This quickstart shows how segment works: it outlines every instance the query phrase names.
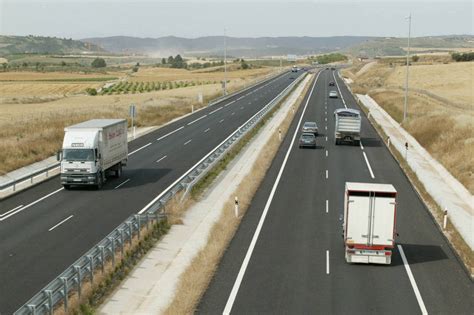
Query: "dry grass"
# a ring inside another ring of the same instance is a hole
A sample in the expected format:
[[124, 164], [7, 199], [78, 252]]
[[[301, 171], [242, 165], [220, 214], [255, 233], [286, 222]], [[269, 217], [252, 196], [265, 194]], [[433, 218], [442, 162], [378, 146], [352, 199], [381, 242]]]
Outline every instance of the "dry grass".
[[92, 73], [84, 74], [86, 73], [68, 72], [47, 72], [25, 71], [11, 71], [7, 72], [0, 72], [0, 81], [39, 81], [52, 80], [56, 81], [65, 80], [77, 80], [77, 81], [89, 79], [113, 77], [119, 77], [124, 76], [124, 72], [118, 72], [96, 73]]
[[[190, 265], [181, 276], [173, 301], [163, 314], [190, 314], [194, 312], [199, 301], [208, 286], [225, 250], [236, 231], [240, 223], [242, 216], [247, 210], [252, 201], [253, 197], [265, 175], [281, 143], [276, 137], [272, 137], [267, 143], [264, 149], [259, 155], [249, 174], [242, 181], [233, 195], [238, 195], [241, 215], [238, 219], [235, 218], [233, 207], [234, 202], [232, 198], [225, 203], [221, 216], [214, 225], [211, 231], [206, 245], [193, 260]], [[281, 125], [282, 134], [286, 134], [294, 116], [293, 111], [289, 111], [287, 116]], [[298, 107], [302, 102], [303, 98], [307, 91], [309, 84], [297, 101]]]
[[[150, 67], [141, 69], [130, 77], [130, 81], [148, 82], [151, 81], [173, 81], [184, 80], [207, 81], [217, 81], [219, 82], [224, 79], [223, 67], [216, 67], [191, 71], [183, 69], [163, 68]], [[229, 80], [255, 78], [270, 73], [275, 69], [271, 68], [265, 68], [242, 70], [235, 70], [230, 66], [228, 67], [227, 78]]]
[[[221, 90], [220, 84], [211, 84], [203, 86], [197, 86], [139, 94], [100, 96], [77, 95], [46, 102], [41, 101], [27, 104], [0, 104], [0, 163], [0, 176], [10, 171], [41, 160], [53, 155], [61, 146], [64, 127], [73, 124], [93, 118], [121, 118], [128, 117], [128, 109], [130, 104], [136, 104], [138, 108], [137, 126], [158, 126], [190, 112], [192, 104], [196, 109], [205, 105], [207, 101], [220, 96]], [[249, 78], [232, 80], [228, 86], [230, 92], [235, 91], [253, 82], [255, 73], [249, 71]], [[204, 104], [198, 104], [197, 99], [198, 93], [203, 93], [204, 99]]]
[[[418, 142], [472, 193], [474, 193], [474, 171], [473, 150], [474, 146], [473, 109], [473, 103], [472, 92], [474, 87], [472, 73], [474, 66], [473, 62], [457, 63], [414, 66], [410, 67], [412, 89], [409, 95], [408, 122], [404, 124], [404, 128], [416, 138]], [[401, 122], [403, 117], [404, 91], [399, 87], [403, 85], [404, 75], [404, 70], [398, 66], [391, 67], [389, 63], [383, 62], [377, 64], [361, 75], [354, 77], [352, 88], [355, 93], [368, 94], [374, 98], [396, 121]], [[446, 82], [445, 86], [441, 82]]]

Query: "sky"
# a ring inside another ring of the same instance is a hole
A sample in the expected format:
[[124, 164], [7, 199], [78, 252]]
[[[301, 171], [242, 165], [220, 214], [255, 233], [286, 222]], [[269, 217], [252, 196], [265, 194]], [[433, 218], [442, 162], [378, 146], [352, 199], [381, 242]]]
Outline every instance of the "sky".
[[180, 1], [145, 0], [103, 0], [97, 1], [81, 0], [0, 0], [0, 35], [30, 35], [53, 36], [77, 39], [120, 35], [153, 38], [170, 35], [189, 38], [217, 35], [222, 35], [225, 29], [228, 36], [238, 37], [289, 36], [342, 36], [346, 35], [406, 37], [408, 30], [407, 16], [412, 13], [412, 36], [464, 34], [473, 35], [473, 1], [409, 0], [394, 1], [390, 0], [367, 1], [346, 0], [302, 1], [240, 0], [200, 1], [196, 0]]

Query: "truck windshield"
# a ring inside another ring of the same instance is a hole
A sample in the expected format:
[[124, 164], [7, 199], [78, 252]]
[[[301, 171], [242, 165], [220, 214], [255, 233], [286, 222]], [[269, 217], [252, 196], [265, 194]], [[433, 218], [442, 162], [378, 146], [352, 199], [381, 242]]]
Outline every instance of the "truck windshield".
[[94, 159], [94, 150], [90, 149], [64, 149], [63, 152], [63, 159], [69, 161], [93, 161]]

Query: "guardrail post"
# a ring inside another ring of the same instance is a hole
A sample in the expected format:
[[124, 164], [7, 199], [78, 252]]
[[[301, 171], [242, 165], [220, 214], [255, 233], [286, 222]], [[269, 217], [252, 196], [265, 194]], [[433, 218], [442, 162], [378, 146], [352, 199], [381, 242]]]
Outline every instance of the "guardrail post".
[[108, 238], [111, 243], [111, 254], [112, 266], [115, 267], [115, 239], [112, 237], [108, 237]]
[[50, 290], [45, 290], [45, 292], [48, 298], [48, 310], [50, 315], [54, 314], [53, 313], [54, 308], [52, 296], [52, 291]]
[[61, 279], [63, 283], [63, 292], [64, 310], [66, 314], [68, 311], [68, 281], [66, 277], [61, 277]]
[[93, 280], [94, 274], [93, 275], [94, 270], [93, 265], [93, 257], [92, 255], [88, 255], [87, 258], [89, 262], [90, 274], [91, 284], [93, 284]]
[[79, 301], [81, 298], [82, 289], [81, 282], [81, 271], [80, 266], [74, 266], [75, 272], [76, 270], [77, 278], [77, 287]]
[[104, 273], [105, 269], [105, 250], [104, 246], [99, 246], [100, 251], [101, 255], [101, 268], [102, 274]]
[[132, 222], [128, 222], [127, 224], [129, 231], [129, 236], [130, 246], [132, 243], [133, 231], [132, 226]]
[[29, 310], [31, 315], [36, 315], [36, 306], [34, 305], [27, 305], [27, 306]]
[[122, 229], [120, 229], [120, 238], [121, 252], [121, 256], [123, 259], [124, 253], [124, 230]]
[[135, 219], [137, 220], [137, 234], [139, 240], [140, 238], [140, 232], [141, 228], [140, 215], [135, 215]]

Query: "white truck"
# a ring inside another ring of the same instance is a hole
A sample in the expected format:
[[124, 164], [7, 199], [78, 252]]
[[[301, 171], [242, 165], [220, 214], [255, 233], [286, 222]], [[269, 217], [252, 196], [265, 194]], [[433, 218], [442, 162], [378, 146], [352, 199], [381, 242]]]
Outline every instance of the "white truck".
[[69, 189], [73, 185], [92, 185], [101, 188], [107, 177], [112, 171], [116, 177], [120, 177], [122, 173], [122, 166], [127, 164], [128, 156], [127, 131], [127, 121], [124, 119], [94, 119], [71, 126], [65, 128], [65, 134], [63, 142], [62, 150], [58, 152], [57, 157], [60, 162], [60, 180], [65, 189]]
[[392, 250], [395, 245], [395, 237], [397, 234], [395, 229], [396, 217], [396, 202], [397, 192], [392, 184], [382, 184], [364, 183], [346, 182], [345, 188], [344, 207], [343, 235], [345, 246], [345, 258], [348, 263], [360, 263], [391, 264]]
[[337, 145], [343, 142], [351, 142], [355, 145], [360, 145], [361, 119], [361, 115], [359, 110], [353, 109], [339, 108], [334, 112], [335, 120], [335, 144]]

